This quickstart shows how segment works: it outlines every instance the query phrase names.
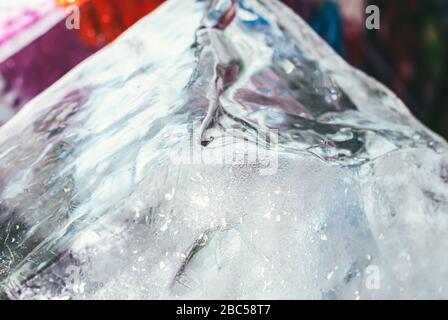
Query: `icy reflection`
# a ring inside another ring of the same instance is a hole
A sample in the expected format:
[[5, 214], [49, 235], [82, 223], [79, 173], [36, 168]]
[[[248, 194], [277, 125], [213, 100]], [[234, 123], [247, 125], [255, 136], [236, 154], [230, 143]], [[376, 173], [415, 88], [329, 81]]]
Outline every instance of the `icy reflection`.
[[[415, 120], [399, 100], [378, 83], [348, 66], [299, 18], [276, 0], [209, 1], [172, 0], [128, 31], [123, 37], [85, 62], [29, 104], [0, 131], [0, 291], [9, 298], [390, 298], [447, 297], [448, 267], [443, 257], [448, 248], [446, 229], [448, 222], [448, 168], [446, 143]], [[276, 162], [273, 174], [261, 174], [265, 164], [246, 160], [261, 150]], [[229, 144], [243, 157], [222, 163], [208, 161]], [[200, 162], [173, 161], [173, 151], [201, 149]]]

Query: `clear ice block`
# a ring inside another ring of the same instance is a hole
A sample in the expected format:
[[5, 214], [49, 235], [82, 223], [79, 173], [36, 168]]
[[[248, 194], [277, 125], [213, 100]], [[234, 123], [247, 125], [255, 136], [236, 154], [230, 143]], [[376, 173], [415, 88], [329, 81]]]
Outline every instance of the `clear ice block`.
[[296, 15], [276, 0], [200, 1], [172, 0], [134, 26], [114, 43], [88, 59], [30, 103], [0, 130], [0, 296], [11, 299], [102, 299], [119, 298], [152, 299], [278, 299], [335, 299], [448, 298], [448, 188], [448, 144], [417, 121], [397, 97], [382, 85], [347, 64]]

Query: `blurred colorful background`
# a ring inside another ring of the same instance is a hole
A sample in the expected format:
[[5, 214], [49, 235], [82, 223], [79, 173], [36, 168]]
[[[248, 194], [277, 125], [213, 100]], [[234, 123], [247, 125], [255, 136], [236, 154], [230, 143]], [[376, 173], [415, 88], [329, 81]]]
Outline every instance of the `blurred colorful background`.
[[[444, 0], [282, 0], [299, 14], [349, 62], [384, 83], [400, 97], [418, 118], [435, 131], [448, 138], [448, 1]], [[80, 62], [110, 42], [139, 19], [157, 8], [164, 0], [0, 0], [0, 125], [6, 122], [27, 102], [52, 84]], [[380, 9], [380, 30], [368, 30], [365, 26], [367, 5], [377, 5]], [[73, 5], [79, 6], [80, 30], [69, 30], [66, 25], [66, 17], [73, 14]]]

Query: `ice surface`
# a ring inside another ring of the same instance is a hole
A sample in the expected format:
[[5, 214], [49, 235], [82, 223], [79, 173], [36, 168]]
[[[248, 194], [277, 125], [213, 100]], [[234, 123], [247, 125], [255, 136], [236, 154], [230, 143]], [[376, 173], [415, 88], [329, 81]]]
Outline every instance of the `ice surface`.
[[0, 131], [0, 293], [9, 299], [126, 298], [146, 299], [185, 298], [205, 299], [264, 298], [357, 299], [388, 298], [448, 298], [448, 188], [447, 143], [417, 122], [402, 103], [383, 86], [346, 64], [298, 17], [276, 0], [209, 1], [171, 0], [135, 26], [114, 43], [86, 61], [29, 104]]

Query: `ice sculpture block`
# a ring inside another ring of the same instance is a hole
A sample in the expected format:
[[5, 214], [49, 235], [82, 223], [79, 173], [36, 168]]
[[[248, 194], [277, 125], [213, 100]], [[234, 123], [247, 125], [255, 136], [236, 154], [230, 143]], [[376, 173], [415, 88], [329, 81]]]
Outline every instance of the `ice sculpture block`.
[[161, 299], [171, 298], [222, 299], [294, 298], [313, 299], [448, 298], [448, 189], [447, 143], [419, 123], [389, 90], [342, 60], [298, 17], [276, 0], [207, 1], [175, 0], [167, 2], [109, 46], [92, 56], [31, 102], [0, 130], [0, 286], [4, 299], [57, 299], [116, 298]]

